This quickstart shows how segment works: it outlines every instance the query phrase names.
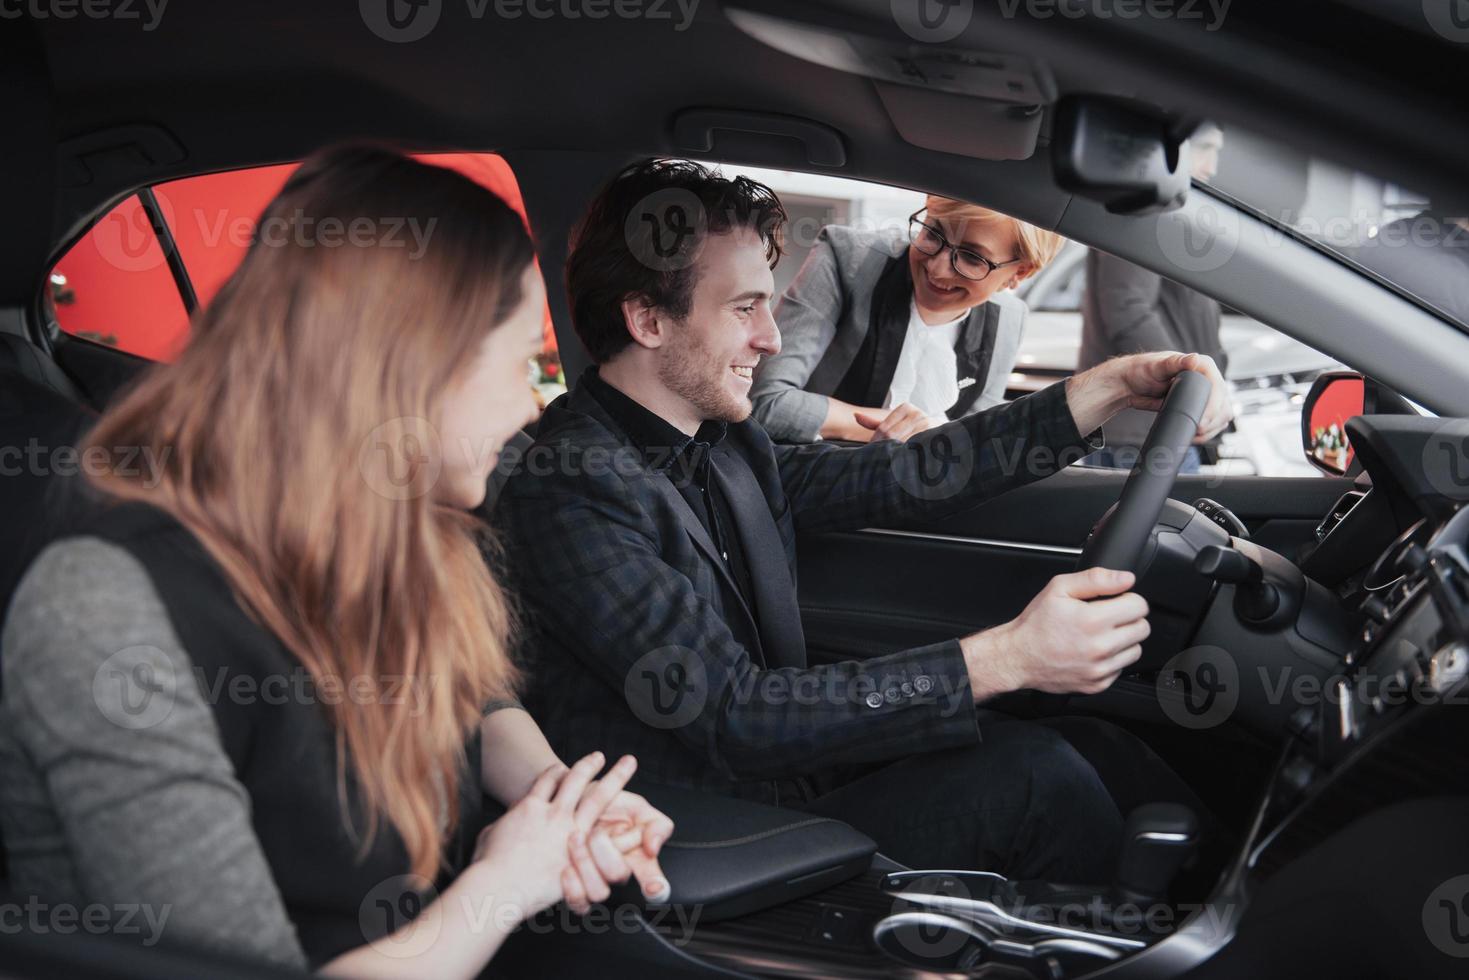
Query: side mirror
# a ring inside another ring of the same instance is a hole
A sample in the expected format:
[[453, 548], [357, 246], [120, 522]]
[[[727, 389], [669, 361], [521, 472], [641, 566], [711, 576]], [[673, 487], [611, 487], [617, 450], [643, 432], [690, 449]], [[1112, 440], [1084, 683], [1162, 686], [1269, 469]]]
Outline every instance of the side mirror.
[[1362, 375], [1351, 372], [1325, 372], [1316, 378], [1306, 398], [1302, 412], [1302, 440], [1307, 460], [1321, 470], [1332, 475], [1344, 475], [1351, 466], [1354, 455], [1346, 436], [1345, 424], [1348, 419], [1363, 414], [1365, 410], [1365, 380]]
[[1345, 427], [1347, 419], [1364, 414], [1418, 414], [1411, 404], [1395, 391], [1356, 372], [1332, 371], [1318, 375], [1305, 399], [1302, 412], [1301, 430], [1303, 446], [1307, 460], [1319, 469], [1331, 475], [1345, 475], [1352, 471], [1355, 455], [1346, 435]]

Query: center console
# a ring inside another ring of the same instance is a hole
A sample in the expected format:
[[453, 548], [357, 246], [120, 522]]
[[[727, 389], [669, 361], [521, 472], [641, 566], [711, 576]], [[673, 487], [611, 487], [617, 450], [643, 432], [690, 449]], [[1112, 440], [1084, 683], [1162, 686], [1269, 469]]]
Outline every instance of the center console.
[[1105, 887], [1011, 880], [993, 872], [906, 870], [877, 857], [870, 869], [839, 884], [792, 901], [720, 921], [691, 922], [688, 916], [660, 918], [656, 932], [687, 957], [744, 975], [768, 977], [851, 976], [994, 976], [1055, 980], [1086, 975], [1133, 957], [1169, 936], [1180, 918], [1164, 896], [1175, 873], [1193, 851], [1198, 837], [1197, 819], [1189, 809], [1167, 803], [1142, 807], [1129, 816], [1114, 882]]

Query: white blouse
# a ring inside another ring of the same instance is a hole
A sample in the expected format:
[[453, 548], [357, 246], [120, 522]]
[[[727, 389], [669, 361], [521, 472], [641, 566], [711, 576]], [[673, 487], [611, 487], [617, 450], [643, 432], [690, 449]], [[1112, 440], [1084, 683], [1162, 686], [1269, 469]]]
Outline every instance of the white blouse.
[[947, 323], [929, 325], [922, 320], [915, 303], [910, 300], [910, 319], [888, 394], [882, 408], [893, 408], [905, 402], [911, 403], [926, 415], [940, 417], [957, 401], [959, 394], [955, 348], [959, 335], [960, 327], [968, 312]]

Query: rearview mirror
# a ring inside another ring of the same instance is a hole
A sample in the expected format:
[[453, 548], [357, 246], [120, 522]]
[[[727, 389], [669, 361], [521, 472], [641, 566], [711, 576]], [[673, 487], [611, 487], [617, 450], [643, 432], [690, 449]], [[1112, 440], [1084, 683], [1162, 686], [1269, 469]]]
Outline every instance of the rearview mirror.
[[1095, 96], [1068, 96], [1057, 102], [1052, 129], [1052, 165], [1057, 184], [1069, 191], [1104, 204], [1109, 213], [1141, 214], [1175, 209], [1183, 204], [1191, 182], [1182, 144], [1187, 134], [1159, 114], [1134, 104]]
[[1307, 460], [1328, 474], [1343, 476], [1350, 468], [1354, 455], [1345, 432], [1346, 420], [1365, 413], [1366, 381], [1362, 375], [1352, 372], [1325, 372], [1316, 378], [1306, 398], [1302, 413], [1302, 438]]

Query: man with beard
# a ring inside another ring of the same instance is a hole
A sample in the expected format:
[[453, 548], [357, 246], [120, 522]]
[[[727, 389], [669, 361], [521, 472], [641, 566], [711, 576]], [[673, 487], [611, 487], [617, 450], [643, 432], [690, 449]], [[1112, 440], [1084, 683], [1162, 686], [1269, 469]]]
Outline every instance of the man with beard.
[[1213, 433], [1228, 421], [1222, 380], [1208, 357], [1160, 352], [1116, 360], [1030, 396], [914, 435], [859, 447], [775, 445], [749, 414], [753, 368], [781, 348], [770, 306], [784, 212], [772, 190], [745, 178], [731, 180], [694, 163], [651, 160], [629, 166], [601, 190], [574, 235], [566, 276], [574, 325], [595, 364], [543, 415], [537, 437], [502, 493], [496, 517], [534, 635], [532, 686], [525, 701], [558, 751], [576, 753], [584, 744], [637, 755], [644, 778], [802, 809], [848, 822], [875, 839], [887, 855], [915, 867], [973, 867], [1017, 877], [1086, 882], [1110, 879], [1126, 810], [1153, 800], [1195, 803], [1186, 786], [1141, 743], [1110, 726], [1081, 718], [1025, 723], [976, 706], [1008, 690], [1099, 693], [1137, 659], [1148, 630], [1146, 601], [1130, 591], [1132, 573], [1098, 569], [1055, 577], [1015, 620], [976, 634], [864, 660], [810, 667], [795, 594], [795, 533], [852, 529], [951, 514], [1046, 475], [1096, 448], [1086, 436], [1124, 406], [1156, 409], [1176, 373], [1199, 370], [1215, 384], [1202, 427]]

